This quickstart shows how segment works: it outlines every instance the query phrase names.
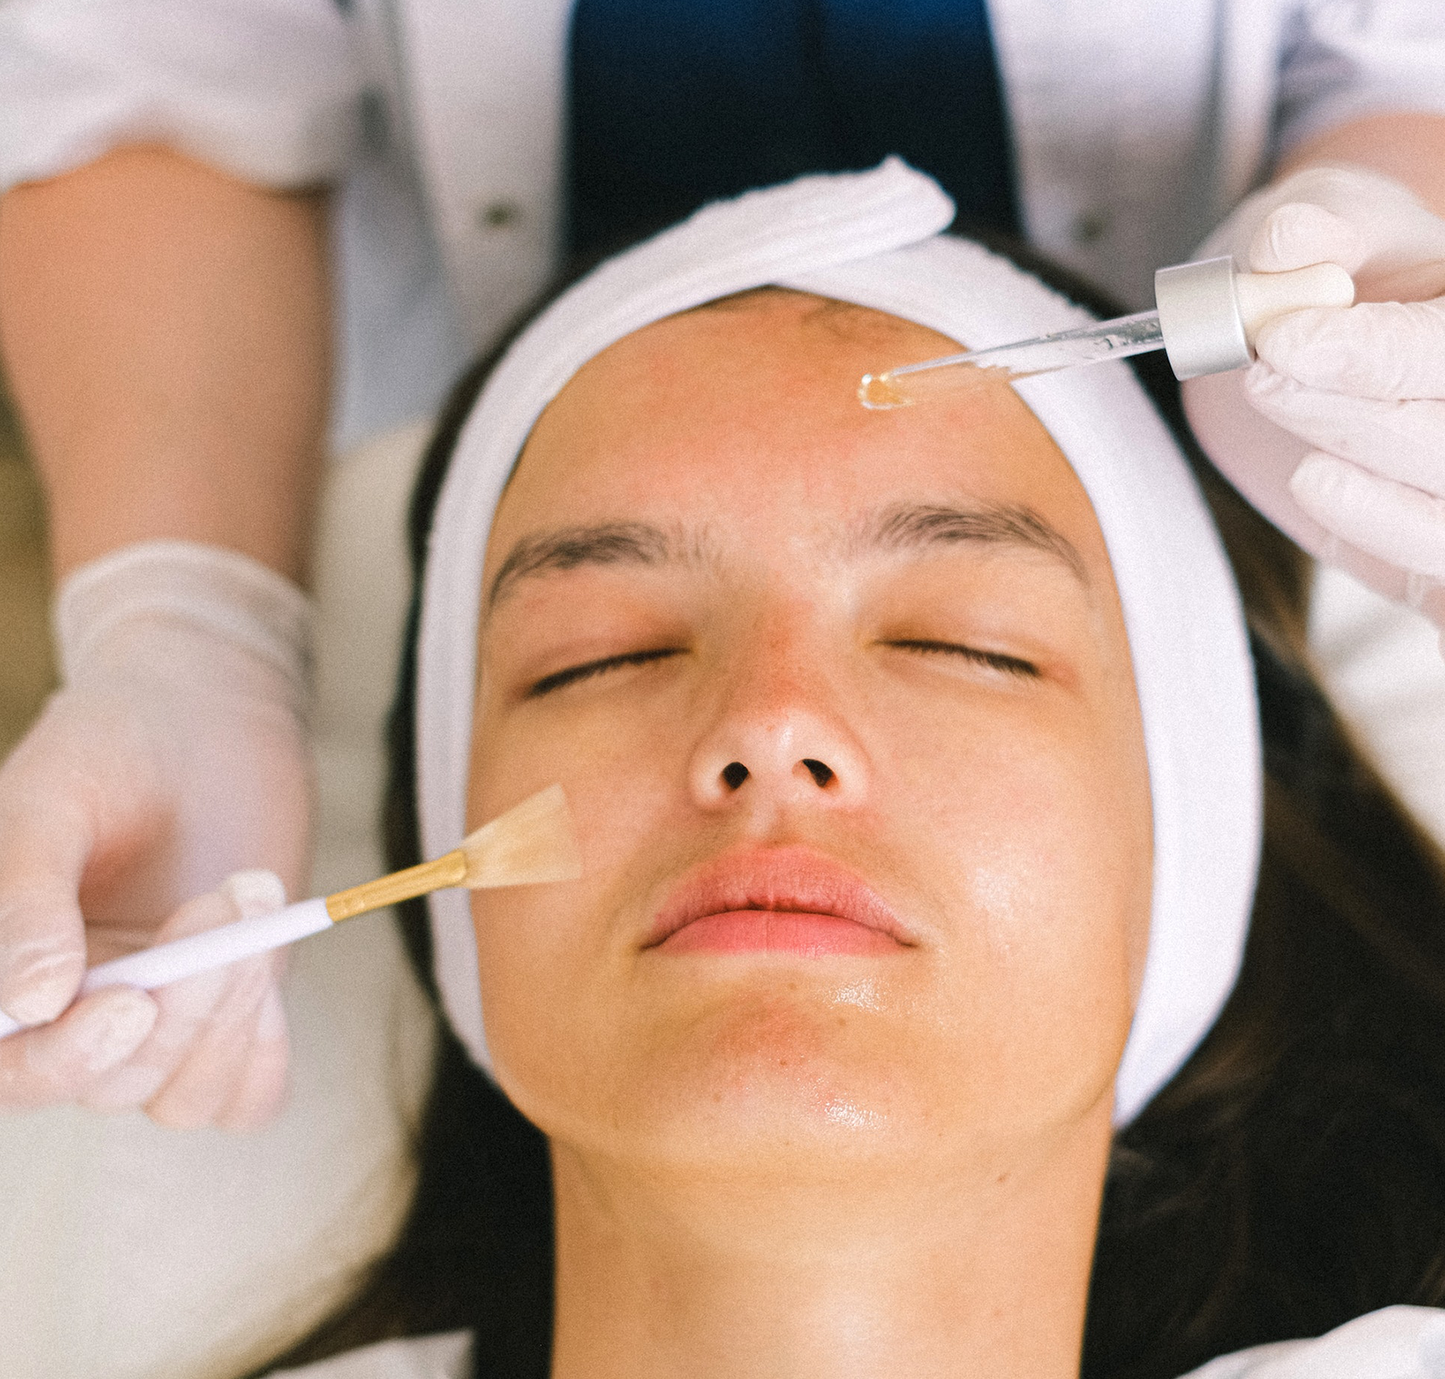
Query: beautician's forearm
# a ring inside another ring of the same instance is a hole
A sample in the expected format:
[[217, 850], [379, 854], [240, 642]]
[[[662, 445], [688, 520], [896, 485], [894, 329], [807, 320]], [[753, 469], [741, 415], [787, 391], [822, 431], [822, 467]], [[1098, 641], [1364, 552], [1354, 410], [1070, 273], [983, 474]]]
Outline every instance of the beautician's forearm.
[[1312, 164], [1341, 163], [1364, 167], [1388, 175], [1410, 187], [1437, 214], [1445, 216], [1445, 115], [1399, 113], [1368, 116], [1337, 127], [1302, 145], [1283, 162], [1278, 174], [1281, 178]]
[[170, 537], [206, 542], [241, 551], [296, 579], [304, 576], [311, 509], [323, 448], [330, 373], [330, 337], [323, 194], [277, 194], [243, 183], [162, 148], [126, 148], [61, 177], [12, 189], [0, 202], [0, 339], [10, 387], [49, 495], [52, 560], [58, 575], [131, 541]]

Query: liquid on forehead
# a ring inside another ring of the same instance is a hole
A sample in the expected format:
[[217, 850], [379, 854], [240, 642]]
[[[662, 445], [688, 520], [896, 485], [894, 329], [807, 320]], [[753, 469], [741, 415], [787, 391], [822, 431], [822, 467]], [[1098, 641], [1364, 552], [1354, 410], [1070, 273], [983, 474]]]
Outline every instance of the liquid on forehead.
[[[858, 305], [767, 287], [726, 298], [649, 325], [614, 343], [583, 366], [545, 409], [530, 435], [512, 479], [498, 522], [507, 531], [521, 506], [573, 515], [611, 503], [622, 518], [629, 493], [638, 466], [698, 466], [708, 452], [813, 444], [817, 454], [805, 457], [813, 481], [834, 484], [863, 451], [880, 475], [904, 476], [926, 448], [962, 462], [934, 481], [958, 486], [967, 460], [975, 467], [980, 456], [1027, 458], [1037, 472], [1068, 466], [1028, 408], [1007, 385], [979, 388], [974, 395], [903, 418], [871, 416], [855, 399], [860, 366], [924, 357], [956, 343], [917, 324]], [[773, 482], [750, 495], [752, 506], [787, 480], [781, 465], [764, 476]]]

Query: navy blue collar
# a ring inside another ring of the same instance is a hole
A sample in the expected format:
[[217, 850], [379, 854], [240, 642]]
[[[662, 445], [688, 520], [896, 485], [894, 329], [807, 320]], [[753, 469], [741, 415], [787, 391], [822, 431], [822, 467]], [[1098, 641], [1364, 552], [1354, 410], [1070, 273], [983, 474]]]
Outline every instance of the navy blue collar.
[[863, 169], [893, 152], [935, 177], [957, 202], [960, 225], [1017, 233], [1019, 227], [1010, 139], [984, 0], [577, 0], [570, 39], [568, 246], [579, 255], [608, 251], [681, 218], [704, 203], [813, 172]]

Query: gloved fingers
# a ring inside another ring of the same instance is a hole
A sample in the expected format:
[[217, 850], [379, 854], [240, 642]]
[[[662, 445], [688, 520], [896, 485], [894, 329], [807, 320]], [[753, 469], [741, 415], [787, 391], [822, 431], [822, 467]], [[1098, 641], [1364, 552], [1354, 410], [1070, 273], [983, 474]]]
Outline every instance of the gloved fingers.
[[85, 971], [85, 944], [83, 922], [73, 889], [39, 880], [26, 883], [0, 874], [0, 1009], [23, 1024], [37, 1024], [54, 1019], [73, 999]]
[[230, 1106], [237, 1100], [253, 1070], [265, 1081], [284, 1074], [284, 1065], [256, 1070], [253, 1065], [258, 1052], [257, 1030], [266, 1006], [267, 992], [274, 990], [276, 970], [269, 956], [234, 965], [249, 970], [232, 974], [226, 985], [201, 1016], [193, 1014], [180, 1056], [172, 1062], [169, 1077], [144, 1104], [148, 1115], [159, 1124], [181, 1130], [221, 1125]]
[[[81, 1104], [95, 1111], [110, 1112], [136, 1109], [149, 1103], [174, 1076], [228, 992], [233, 992], [238, 981], [250, 993], [254, 986], [254, 973], [234, 970], [251, 964], [242, 964], [193, 977], [149, 993], [159, 1013], [148, 1038], [122, 1063], [118, 1063], [77, 1098]], [[238, 919], [236, 909], [222, 892], [216, 891], [192, 899], [168, 919], [155, 940], [164, 941]]]
[[1315, 308], [1290, 313], [1265, 324], [1256, 338], [1257, 355], [1274, 369], [1312, 387], [1351, 396], [1390, 399], [1445, 398], [1445, 297], [1427, 301], [1362, 303], [1349, 308]]
[[124, 1065], [148, 1038], [158, 1016], [158, 1007], [149, 994], [119, 987], [85, 996], [55, 1021], [0, 1041], [0, 1105], [15, 1111], [82, 1100], [116, 1068]]
[[1299, 508], [1342, 541], [1417, 578], [1408, 582], [1415, 602], [1422, 600], [1427, 588], [1419, 581], [1445, 582], [1445, 500], [1365, 471], [1348, 461], [1314, 451], [1303, 459], [1290, 481], [1290, 491]]
[[78, 769], [55, 726], [54, 715], [47, 713], [0, 769], [0, 1009], [26, 1025], [52, 1020], [74, 999], [86, 962], [85, 930], [78, 899], [79, 880], [97, 831], [93, 816], [95, 785]]
[[1338, 263], [1355, 277], [1357, 300], [1419, 300], [1445, 293], [1445, 222], [1420, 201], [1414, 192], [1393, 178], [1356, 168], [1318, 166], [1306, 168], [1246, 199], [1206, 241], [1198, 256], [1229, 252], [1254, 271], [1279, 271], [1325, 261]]
[[252, 1040], [242, 1075], [230, 1101], [219, 1114], [215, 1123], [222, 1129], [237, 1131], [256, 1129], [268, 1124], [279, 1112], [284, 1102], [287, 1087], [288, 1041], [286, 1017], [279, 991], [274, 986], [264, 995], [252, 1032]]
[[[218, 1124], [250, 1074], [253, 1056], [273, 1060], [285, 1051], [269, 1039], [263, 1047], [256, 1039], [257, 1027], [267, 1009], [266, 997], [274, 992], [284, 960], [281, 953], [269, 953], [172, 985], [159, 994], [163, 1018], [174, 1016], [175, 1028], [166, 1030], [167, 1043], [155, 1061], [167, 1068], [167, 1077], [146, 1104], [147, 1113], [159, 1123], [178, 1129]], [[285, 904], [284, 886], [273, 873], [256, 871], [233, 874], [217, 891], [178, 912], [163, 934], [167, 938], [213, 926], [201, 909], [200, 901], [224, 902], [227, 920], [272, 912]], [[279, 1066], [264, 1071], [266, 1077], [284, 1077], [284, 1057]]]
[[[118, 697], [63, 689], [51, 697], [42, 714], [0, 769], [0, 1006], [26, 1024], [54, 1018], [72, 999], [87, 961], [99, 961], [110, 954], [96, 951], [94, 915], [83, 916], [78, 897], [83, 881], [96, 898], [97, 888], [123, 874], [149, 851], [164, 852], [173, 815], [147, 733]], [[120, 915], [105, 913], [99, 928], [115, 925]]]
[[[152, 993], [160, 1014], [148, 1038], [125, 1063], [114, 1068], [87, 1093], [83, 1103], [95, 1110], [116, 1110], [144, 1106], [157, 1122], [179, 1128], [213, 1124], [245, 1077], [256, 1025], [268, 990], [273, 989], [283, 961], [279, 954], [266, 954], [180, 981]], [[285, 902], [280, 880], [268, 873], [249, 872], [229, 878], [219, 890], [191, 899], [166, 921], [155, 938], [158, 943], [208, 929], [250, 914], [270, 912]]]
[[1272, 370], [1268, 365], [1259, 362], [1245, 374], [1245, 392], [1252, 406], [1266, 418], [1315, 447], [1384, 477], [1445, 498], [1445, 401], [1382, 401], [1370, 398], [1350, 397], [1305, 386]]
[[1284, 204], [1266, 215], [1254, 232], [1247, 254], [1247, 267], [1254, 272], [1275, 272], [1291, 270], [1324, 262], [1336, 263], [1353, 275], [1368, 258], [1369, 248], [1359, 229], [1347, 219], [1315, 203], [1300, 201]]

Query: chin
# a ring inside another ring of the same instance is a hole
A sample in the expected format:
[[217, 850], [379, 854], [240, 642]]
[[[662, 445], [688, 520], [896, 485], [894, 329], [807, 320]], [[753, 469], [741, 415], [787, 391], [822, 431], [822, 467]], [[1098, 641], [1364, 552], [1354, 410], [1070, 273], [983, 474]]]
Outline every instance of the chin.
[[728, 1000], [652, 1031], [629, 1064], [638, 1074], [627, 1078], [613, 1109], [617, 1129], [636, 1135], [635, 1149], [648, 1157], [725, 1172], [733, 1169], [815, 1177], [844, 1162], [883, 1159], [893, 1162], [915, 1150], [918, 1127], [929, 1118], [908, 1111], [926, 1102], [898, 1071], [916, 1065], [919, 1051], [897, 1045], [898, 1026], [864, 1012], [842, 1012], [789, 987], [785, 973], [767, 990], [731, 994]]

